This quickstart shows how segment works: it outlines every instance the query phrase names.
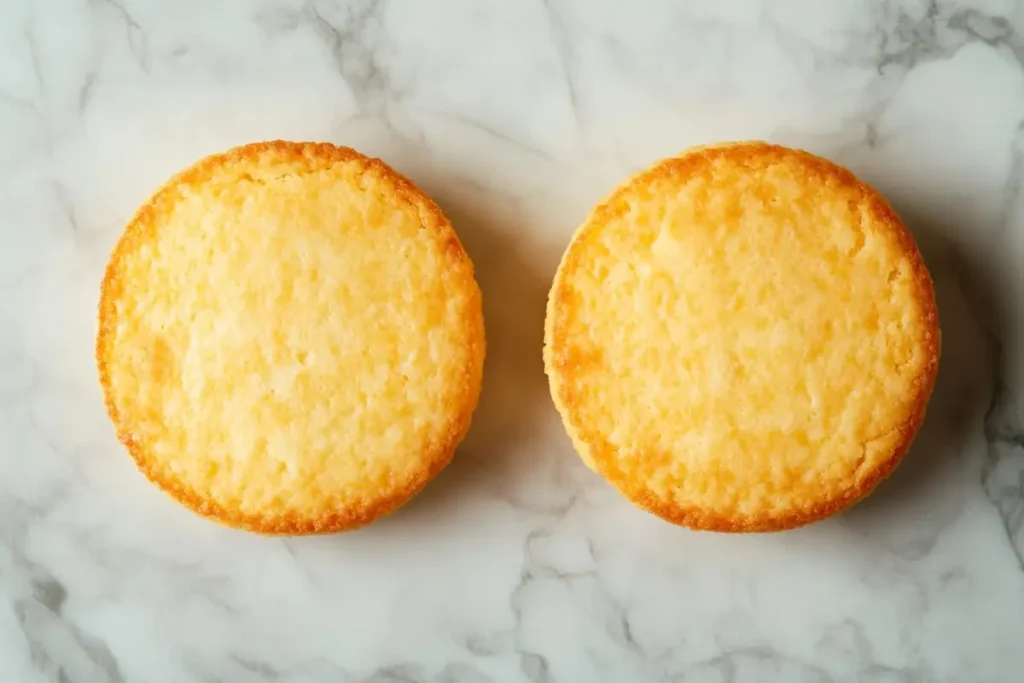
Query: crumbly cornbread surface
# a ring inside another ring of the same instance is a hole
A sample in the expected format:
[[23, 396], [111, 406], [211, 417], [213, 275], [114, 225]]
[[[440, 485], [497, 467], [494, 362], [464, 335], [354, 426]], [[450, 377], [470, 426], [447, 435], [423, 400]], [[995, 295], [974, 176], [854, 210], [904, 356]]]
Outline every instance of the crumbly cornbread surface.
[[113, 253], [102, 287], [97, 357], [108, 409], [121, 439], [150, 479], [199, 513], [234, 526], [267, 533], [307, 533], [337, 531], [363, 525], [403, 504], [446, 464], [466, 432], [479, 395], [484, 354], [484, 334], [480, 294], [470, 262], [450, 224], [431, 200], [382, 162], [331, 144], [275, 142], [248, 145], [203, 160], [166, 183], [134, 216]]
[[694, 149], [637, 175], [614, 192], [579, 229], [564, 256], [550, 294], [546, 330], [545, 362], [555, 403], [582, 459], [634, 502], [668, 520], [700, 529], [747, 531], [791, 528], [837, 512], [867, 494], [899, 463], [922, 419], [939, 364], [939, 329], [931, 280], [911, 236], [883, 198], [846, 170], [807, 153], [762, 143], [734, 143]]

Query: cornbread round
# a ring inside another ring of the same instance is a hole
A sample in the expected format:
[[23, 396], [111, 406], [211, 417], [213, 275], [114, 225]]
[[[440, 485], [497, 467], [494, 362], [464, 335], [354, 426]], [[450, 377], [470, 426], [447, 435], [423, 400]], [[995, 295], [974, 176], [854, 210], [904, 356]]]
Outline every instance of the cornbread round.
[[202, 160], [167, 182], [134, 216], [114, 250], [102, 284], [96, 355], [107, 407], [120, 438], [147, 477], [193, 511], [228, 525], [268, 534], [324, 533], [356, 528], [398, 508], [448, 463], [470, 424], [479, 395], [485, 350], [481, 297], [471, 262], [443, 212], [420, 190], [381, 161], [335, 145], [276, 141], [247, 145]]
[[932, 282], [911, 235], [885, 200], [846, 169], [805, 152], [755, 141], [698, 147], [640, 173], [615, 190], [581, 225], [562, 259], [550, 293], [545, 329], [545, 364], [554, 401], [581, 458], [635, 504], [671, 522], [699, 529], [725, 531], [772, 531], [800, 526], [840, 511], [871, 492], [899, 463], [920, 425], [937, 373], [941, 342]]

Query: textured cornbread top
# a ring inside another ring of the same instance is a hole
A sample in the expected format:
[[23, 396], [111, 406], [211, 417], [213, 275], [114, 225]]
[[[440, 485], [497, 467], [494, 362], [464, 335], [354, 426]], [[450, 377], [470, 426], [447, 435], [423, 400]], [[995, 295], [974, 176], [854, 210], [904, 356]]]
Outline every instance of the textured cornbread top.
[[697, 149], [655, 165], [618, 188], [581, 226], [564, 256], [550, 294], [546, 328], [545, 362], [554, 400], [581, 457], [634, 502], [668, 520], [696, 528], [735, 531], [784, 529], [819, 519], [845, 507], [870, 492], [900, 461], [921, 421], [937, 373], [939, 330], [931, 280], [911, 236], [882, 197], [846, 170], [807, 153], [761, 143], [736, 143]]
[[466, 432], [479, 395], [484, 351], [481, 299], [471, 263], [448, 222], [433, 202], [382, 162], [330, 144], [257, 143], [205, 159], [168, 182], [136, 213], [113, 253], [102, 287], [97, 357], [108, 409], [121, 439], [149, 478], [195, 511], [231, 525], [267, 533], [315, 533], [354, 528], [400, 506], [445, 465]]

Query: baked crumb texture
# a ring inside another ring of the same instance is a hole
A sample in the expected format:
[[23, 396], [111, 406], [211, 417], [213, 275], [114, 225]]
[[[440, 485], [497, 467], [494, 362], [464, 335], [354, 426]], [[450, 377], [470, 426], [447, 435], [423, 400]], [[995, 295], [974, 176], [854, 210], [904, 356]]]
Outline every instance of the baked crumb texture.
[[582, 459], [637, 505], [671, 522], [699, 529], [726, 531], [771, 531], [795, 527], [835, 514], [871, 492], [900, 462], [922, 421], [937, 372], [941, 345], [932, 282], [911, 235], [885, 200], [846, 169], [805, 152], [759, 142], [743, 142], [696, 148], [640, 173], [613, 192], [580, 226], [563, 258], [550, 293], [546, 324], [545, 364], [554, 401]]
[[448, 463], [468, 428], [479, 396], [485, 349], [481, 299], [471, 263], [447, 219], [427, 196], [381, 161], [334, 145], [277, 141], [248, 145], [206, 158], [167, 182], [133, 217], [113, 253], [102, 286], [96, 354], [107, 407], [120, 438], [148, 478], [195, 512], [234, 527], [270, 534], [322, 533], [356, 528], [398, 508]]

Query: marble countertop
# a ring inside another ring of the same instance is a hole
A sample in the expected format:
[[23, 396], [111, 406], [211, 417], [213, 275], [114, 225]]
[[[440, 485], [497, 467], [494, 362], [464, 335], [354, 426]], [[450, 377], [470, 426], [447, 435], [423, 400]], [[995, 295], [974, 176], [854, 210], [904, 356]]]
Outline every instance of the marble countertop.
[[[0, 4], [0, 436], [0, 680], [13, 682], [505, 682], [1018, 682], [1024, 679], [1024, 10], [1019, 2], [685, 2], [408, 0], [306, 1], [11, 0]], [[274, 540], [220, 528], [181, 509], [144, 482], [116, 441], [104, 414], [92, 359], [98, 283], [109, 251], [132, 210], [168, 175], [201, 156], [243, 142], [271, 138], [331, 140], [383, 157], [430, 192], [448, 213], [477, 264], [485, 301], [490, 346], [484, 395], [472, 433], [451, 466], [408, 507], [367, 530], [327, 537]], [[903, 466], [872, 498], [837, 519], [785, 534], [740, 537], [687, 532], [634, 509], [576, 459], [547, 395], [540, 354], [545, 294], [559, 255], [588, 208], [627, 174], [692, 143], [758, 137], [803, 147], [846, 164], [889, 196], [918, 238], [936, 281], [944, 332], [944, 362], [927, 423]]]

